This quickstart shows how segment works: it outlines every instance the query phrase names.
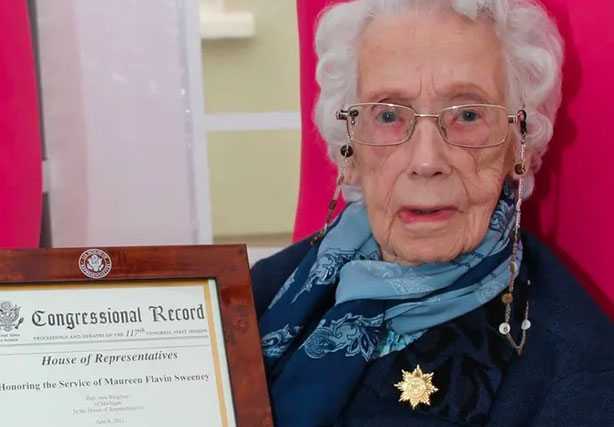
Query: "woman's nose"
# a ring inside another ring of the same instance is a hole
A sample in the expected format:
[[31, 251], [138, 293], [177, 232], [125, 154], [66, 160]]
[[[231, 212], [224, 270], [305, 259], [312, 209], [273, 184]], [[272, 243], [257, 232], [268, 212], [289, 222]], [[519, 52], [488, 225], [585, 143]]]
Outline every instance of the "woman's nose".
[[448, 148], [439, 131], [436, 120], [429, 118], [419, 118], [415, 128], [414, 132], [407, 145], [408, 164], [407, 173], [411, 176], [416, 177], [429, 178], [448, 175], [452, 169], [448, 157]]

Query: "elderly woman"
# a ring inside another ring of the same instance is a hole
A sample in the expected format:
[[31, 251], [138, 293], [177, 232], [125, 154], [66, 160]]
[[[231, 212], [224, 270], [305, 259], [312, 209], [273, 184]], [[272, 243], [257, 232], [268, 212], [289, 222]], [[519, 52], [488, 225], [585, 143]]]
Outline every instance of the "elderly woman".
[[440, 426], [463, 425], [521, 426], [585, 426], [614, 425], [614, 335], [612, 325], [560, 263], [538, 241], [519, 232], [522, 200], [532, 193], [534, 177], [551, 136], [560, 99], [562, 44], [558, 31], [542, 7], [530, 0], [354, 0], [329, 8], [321, 17], [317, 33], [318, 79], [321, 89], [315, 117], [340, 172], [339, 185], [350, 202], [338, 219], [312, 240], [296, 244], [253, 267], [253, 281], [274, 415], [277, 426]]

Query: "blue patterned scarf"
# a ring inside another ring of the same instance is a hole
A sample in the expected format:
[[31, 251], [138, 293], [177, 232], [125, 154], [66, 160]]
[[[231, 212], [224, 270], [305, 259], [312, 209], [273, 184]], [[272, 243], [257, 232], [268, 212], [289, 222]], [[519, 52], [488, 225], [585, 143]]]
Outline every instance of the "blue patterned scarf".
[[350, 204], [319, 245], [312, 247], [301, 263], [284, 284], [260, 319], [260, 329], [276, 425], [280, 427], [320, 426], [333, 424], [355, 389], [369, 361], [405, 347], [417, 339], [430, 328], [460, 316], [488, 302], [507, 286], [510, 276], [508, 264], [511, 256], [510, 236], [515, 218], [512, 190], [506, 184], [501, 198], [492, 216], [488, 232], [478, 248], [449, 262], [407, 266], [381, 261], [380, 250], [371, 232], [364, 203], [360, 202]]

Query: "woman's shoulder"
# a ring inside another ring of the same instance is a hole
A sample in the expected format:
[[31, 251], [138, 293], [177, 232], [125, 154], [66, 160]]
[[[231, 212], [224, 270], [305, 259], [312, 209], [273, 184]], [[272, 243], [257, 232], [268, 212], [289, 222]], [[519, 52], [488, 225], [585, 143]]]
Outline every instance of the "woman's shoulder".
[[[535, 327], [547, 334], [564, 349], [569, 350], [566, 357], [566, 369], [582, 369], [589, 366], [596, 369], [614, 369], [614, 323], [587, 291], [586, 284], [581, 284], [561, 261], [542, 243], [536, 238], [530, 235], [524, 235], [525, 259], [533, 295], [530, 308], [531, 312], [530, 317]], [[591, 361], [590, 365], [585, 362]]]
[[251, 272], [256, 309], [258, 317], [262, 314], [284, 282], [292, 273], [305, 256], [311, 247], [311, 237], [294, 244], [267, 258], [260, 260], [252, 267]]
[[[554, 255], [552, 251], [534, 237], [525, 235], [523, 263], [526, 267], [531, 284], [530, 315], [531, 325], [527, 354], [522, 357], [509, 381], [511, 385], [508, 390], [514, 391], [519, 386], [538, 388], [534, 384], [540, 378], [544, 380], [544, 391], [534, 393], [534, 400], [541, 402], [538, 409], [533, 412], [533, 425], [546, 426], [572, 425], [577, 426], [600, 425], [611, 425], [614, 420], [614, 391], [611, 385], [614, 381], [614, 323], [589, 294], [585, 283], [579, 282], [563, 263]], [[500, 408], [509, 408], [504, 402], [500, 402]], [[518, 409], [518, 404], [514, 409], [518, 414], [523, 412]]]

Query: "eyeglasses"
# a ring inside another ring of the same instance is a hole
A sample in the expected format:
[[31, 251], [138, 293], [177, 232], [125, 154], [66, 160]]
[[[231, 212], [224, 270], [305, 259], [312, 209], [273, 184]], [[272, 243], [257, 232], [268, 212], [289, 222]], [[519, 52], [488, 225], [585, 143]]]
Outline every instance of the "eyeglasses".
[[448, 107], [443, 109], [437, 114], [419, 114], [412, 107], [386, 103], [358, 103], [350, 106], [337, 112], [337, 119], [346, 121], [348, 134], [352, 142], [373, 146], [392, 146], [402, 144], [410, 139], [414, 131], [418, 118], [429, 118], [437, 120], [437, 126], [444, 141], [451, 145], [468, 148], [485, 148], [498, 146], [505, 142], [510, 132], [510, 124], [518, 122], [517, 115], [509, 115], [505, 106], [488, 104], [470, 104]]

